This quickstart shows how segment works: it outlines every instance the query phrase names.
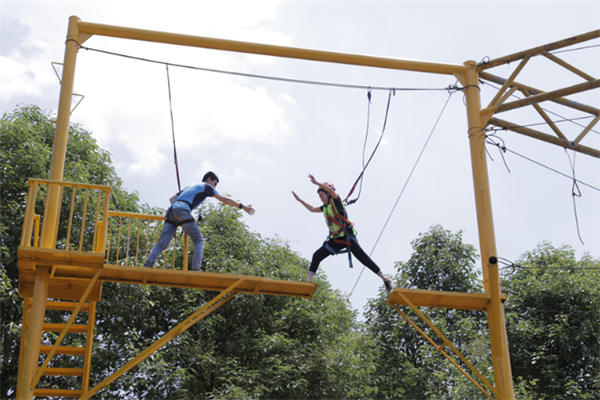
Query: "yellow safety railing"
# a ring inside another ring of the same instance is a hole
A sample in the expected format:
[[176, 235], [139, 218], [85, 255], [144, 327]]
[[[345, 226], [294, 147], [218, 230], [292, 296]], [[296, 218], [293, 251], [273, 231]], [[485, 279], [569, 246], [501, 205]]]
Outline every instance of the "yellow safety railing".
[[[149, 253], [160, 237], [165, 218], [161, 216], [112, 211], [108, 212], [108, 230], [105, 263], [113, 265], [142, 266], [147, 258]], [[188, 235], [184, 233], [183, 238], [178, 234], [172, 242], [172, 249], [165, 251], [156, 262], [155, 267], [171, 269], [188, 270]]]
[[[27, 203], [21, 240], [21, 247], [40, 247], [39, 239], [44, 235], [46, 230], [51, 230], [56, 243], [54, 248], [58, 250], [68, 250], [90, 252], [104, 252], [106, 240], [106, 231], [103, 227], [105, 218], [108, 214], [109, 199], [111, 188], [107, 186], [29, 178], [29, 183]], [[50, 189], [59, 191], [60, 195], [59, 210], [48, 210], [47, 196]], [[44, 223], [44, 217], [50, 212], [56, 212], [58, 216], [57, 223], [52, 226]]]

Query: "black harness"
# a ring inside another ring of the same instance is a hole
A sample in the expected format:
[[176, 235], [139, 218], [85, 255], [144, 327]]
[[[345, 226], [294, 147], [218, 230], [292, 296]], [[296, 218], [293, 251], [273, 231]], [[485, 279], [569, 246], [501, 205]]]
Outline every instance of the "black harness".
[[[196, 220], [192, 217], [182, 221], [179, 221], [174, 217], [172, 207], [173, 206], [169, 207], [165, 216], [165, 223], [169, 223], [174, 225], [178, 227], [186, 223], [193, 222]], [[189, 202], [188, 202], [184, 200], [177, 200], [175, 201], [180, 201], [188, 205], [191, 210], [192, 206]]]

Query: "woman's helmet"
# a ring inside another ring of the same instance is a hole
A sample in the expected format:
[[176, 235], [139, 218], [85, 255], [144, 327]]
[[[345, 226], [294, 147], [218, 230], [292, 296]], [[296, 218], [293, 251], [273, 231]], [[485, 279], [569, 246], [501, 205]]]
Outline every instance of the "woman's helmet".
[[[323, 185], [327, 186], [334, 190], [334, 191], [336, 190], [334, 185], [332, 183], [328, 182], [324, 182]], [[325, 191], [328, 196], [331, 196], [325, 190], [319, 187], [319, 190], [318, 188], [317, 192], [321, 191]]]

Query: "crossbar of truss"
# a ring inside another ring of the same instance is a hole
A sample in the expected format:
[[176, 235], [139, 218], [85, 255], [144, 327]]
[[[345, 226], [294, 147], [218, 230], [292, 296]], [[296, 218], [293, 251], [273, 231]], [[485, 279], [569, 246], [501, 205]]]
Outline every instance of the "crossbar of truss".
[[[549, 101], [584, 112], [589, 114], [596, 115], [600, 115], [600, 109], [595, 108], [587, 105], [563, 98], [555, 98], [553, 99], [549, 99]], [[480, 72], [478, 76], [482, 79], [502, 85], [508, 80], [497, 76], [486, 72]], [[526, 90], [533, 95], [543, 94], [547, 92], [516, 82], [512, 82], [509, 86], [516, 87], [521, 91]]]
[[[576, 142], [573, 142], [553, 136], [503, 120], [495, 118], [490, 118], [489, 124], [507, 129], [514, 132], [550, 143], [558, 146], [576, 151], [580, 153], [592, 156], [600, 159], [600, 151], [586, 146], [581, 145]], [[593, 122], [597, 122], [597, 118]], [[587, 127], [591, 129], [591, 125]]]
[[524, 107], [530, 105], [553, 100], [569, 95], [582, 92], [600, 87], [600, 79], [597, 79], [591, 82], [586, 82], [550, 92], [545, 92], [521, 99], [512, 102], [486, 108], [481, 110], [481, 114], [482, 116], [493, 113], [500, 113]]
[[600, 30], [595, 30], [590, 32], [555, 42], [533, 48], [485, 62], [478, 65], [479, 69], [483, 70], [520, 60], [528, 56], [535, 56], [547, 52], [570, 46], [587, 41], [600, 37]]

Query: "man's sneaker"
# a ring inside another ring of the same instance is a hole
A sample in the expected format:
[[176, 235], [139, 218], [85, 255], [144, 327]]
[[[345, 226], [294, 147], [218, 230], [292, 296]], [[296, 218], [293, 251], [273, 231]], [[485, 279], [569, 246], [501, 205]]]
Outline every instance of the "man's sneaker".
[[203, 272], [201, 268], [192, 268], [191, 271], [198, 272]]
[[143, 266], [143, 267], [150, 268], [154, 268], [154, 263], [152, 263], [148, 261], [146, 261]]
[[389, 280], [384, 281], [385, 287], [389, 295], [392, 291], [393, 291], [394, 287], [392, 282], [391, 279], [387, 279]]

